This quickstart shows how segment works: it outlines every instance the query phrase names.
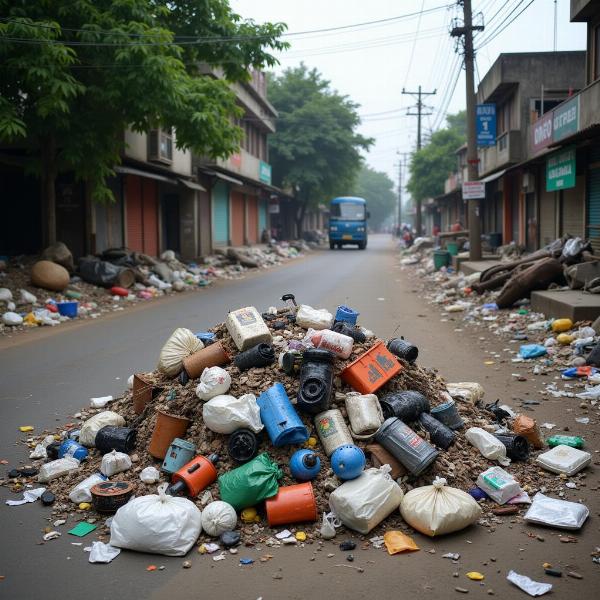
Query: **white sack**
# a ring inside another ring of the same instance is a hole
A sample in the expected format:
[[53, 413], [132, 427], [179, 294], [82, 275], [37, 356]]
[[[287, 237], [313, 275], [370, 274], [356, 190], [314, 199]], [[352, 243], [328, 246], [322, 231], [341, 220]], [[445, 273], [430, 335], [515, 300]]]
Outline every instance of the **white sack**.
[[580, 529], [583, 524], [589, 515], [589, 509], [583, 504], [548, 497], [541, 493], [538, 493], [534, 496], [532, 504], [524, 516], [525, 521], [538, 524], [551, 526], [562, 529]]
[[37, 481], [41, 483], [45, 483], [74, 471], [80, 467], [80, 462], [76, 459], [72, 457], [67, 457], [55, 460], [44, 464], [39, 471]]
[[296, 315], [296, 323], [305, 329], [312, 328], [316, 330], [329, 329], [333, 324], [334, 317], [330, 312], [325, 309], [315, 309], [308, 305], [300, 305]]
[[37, 298], [35, 295], [28, 291], [24, 289], [20, 289], [20, 303], [23, 304], [36, 304], [37, 302]]
[[159, 371], [171, 377], [177, 376], [183, 368], [183, 359], [184, 359], [204, 347], [203, 343], [189, 329], [183, 328], [177, 328], [164, 345], [161, 351], [157, 367]]
[[79, 438], [79, 443], [88, 447], [94, 447], [96, 435], [100, 429], [106, 426], [112, 426], [121, 427], [125, 425], [125, 419], [120, 415], [112, 411], [103, 411], [86, 420], [81, 427]]
[[205, 533], [213, 537], [217, 537], [227, 531], [231, 531], [235, 529], [237, 522], [237, 515], [235, 509], [228, 503], [221, 501], [214, 501], [207, 505], [202, 512], [202, 528]]
[[2, 315], [2, 320], [5, 325], [10, 326], [17, 326], [23, 324], [23, 318], [18, 314], [14, 312], [10, 311], [6, 312]]
[[158, 482], [160, 478], [160, 473], [154, 466], [150, 466], [143, 469], [140, 474], [140, 479], [143, 483], [150, 484]]
[[224, 369], [217, 366], [213, 366], [204, 369], [201, 375], [199, 384], [196, 388], [196, 395], [201, 400], [207, 401], [219, 395], [223, 395], [227, 393], [231, 385], [231, 375]]
[[249, 428], [256, 434], [263, 429], [263, 425], [260, 419], [260, 410], [256, 401], [256, 397], [252, 394], [245, 394], [238, 398], [228, 395], [220, 395], [213, 398], [204, 404], [203, 409], [203, 419], [206, 426], [212, 431], [223, 434], [232, 434], [236, 429], [243, 428]]
[[465, 436], [469, 442], [479, 450], [483, 456], [491, 460], [497, 460], [503, 467], [511, 463], [510, 459], [506, 455], [506, 448], [503, 443], [490, 433], [479, 427], [471, 427], [465, 432]]
[[103, 456], [100, 469], [102, 473], [108, 477], [127, 470], [131, 468], [132, 464], [131, 458], [127, 454], [113, 450]]

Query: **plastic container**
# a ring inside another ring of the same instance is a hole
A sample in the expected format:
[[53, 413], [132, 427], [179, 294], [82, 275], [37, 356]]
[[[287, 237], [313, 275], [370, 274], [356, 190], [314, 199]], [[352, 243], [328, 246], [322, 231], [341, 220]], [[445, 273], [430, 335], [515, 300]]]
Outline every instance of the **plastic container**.
[[180, 438], [175, 438], [170, 445], [163, 462], [161, 468], [162, 471], [169, 474], [173, 474], [191, 461], [196, 453], [196, 447], [194, 443]]
[[76, 318], [78, 314], [78, 301], [70, 301], [68, 302], [60, 302], [56, 304], [59, 314], [66, 317], [72, 318]]
[[61, 459], [67, 457], [71, 457], [77, 459], [78, 461], [82, 461], [88, 458], [88, 449], [81, 445], [76, 441], [71, 439], [66, 439], [60, 446], [58, 453], [58, 458]]
[[353, 444], [353, 440], [342, 414], [338, 409], [332, 409], [316, 415], [314, 420], [316, 429], [322, 445], [327, 456], [331, 456], [336, 449], [342, 445], [349, 445]]
[[153, 387], [150, 381], [144, 378], [141, 374], [134, 374], [133, 385], [133, 404], [134, 412], [138, 415], [142, 413], [147, 403], [152, 400], [152, 395]]
[[451, 399], [431, 409], [431, 415], [451, 429], [456, 430], [461, 428], [464, 426], [464, 422], [460, 416], [456, 405], [453, 399]]
[[148, 452], [154, 457], [163, 460], [172, 442], [176, 438], [183, 438], [190, 424], [190, 420], [184, 417], [180, 417], [169, 415], [161, 411], [157, 411], [155, 425], [148, 448]]
[[329, 409], [334, 377], [333, 362], [334, 357], [332, 353], [326, 350], [315, 349], [305, 351], [302, 360], [302, 365], [300, 371], [300, 383], [297, 395], [297, 407], [299, 411], [314, 415]]
[[489, 468], [478, 476], [477, 481], [477, 486], [487, 494], [491, 498], [499, 504], [504, 504], [512, 498], [520, 494], [522, 490], [518, 482], [510, 474], [500, 467], [496, 466]]
[[291, 444], [300, 444], [306, 442], [309, 436], [308, 432], [291, 403], [288, 397], [284, 387], [281, 383], [276, 383], [260, 395], [257, 400], [260, 410], [260, 417], [274, 446], [278, 447]]
[[121, 481], [112, 482], [108, 482], [99, 483], [93, 486], [90, 491], [92, 498], [92, 504], [95, 511], [104, 514], [112, 514], [127, 503], [133, 494], [133, 487], [130, 483]]
[[448, 427], [424, 411], [419, 417], [419, 423], [430, 435], [431, 442], [444, 450], [448, 449], [455, 439], [455, 433]]
[[204, 489], [216, 481], [218, 476], [215, 464], [218, 460], [217, 456], [213, 454], [207, 458], [203, 456], [197, 456], [172, 475], [172, 483], [166, 492], [172, 495], [187, 495], [191, 497], [196, 497]]
[[392, 417], [396, 417], [404, 422], [411, 422], [416, 421], [423, 412], [429, 412], [430, 408], [429, 400], [424, 395], [419, 392], [410, 390], [399, 392], [390, 392], [381, 397], [380, 402], [384, 418], [387, 419]]
[[384, 418], [381, 406], [376, 395], [372, 394], [364, 395], [356, 393], [350, 393], [346, 395], [345, 402], [346, 409], [350, 425], [350, 430], [353, 437], [357, 439], [368, 439], [373, 437], [383, 422]]
[[357, 478], [362, 472], [366, 463], [366, 458], [364, 452], [356, 445], [351, 444], [339, 446], [333, 453], [330, 460], [331, 466], [334, 473], [340, 480], [351, 480]]
[[136, 437], [137, 433], [135, 429], [126, 427], [106, 426], [100, 429], [97, 434], [95, 440], [95, 446], [102, 455], [114, 450], [128, 454], [133, 451], [135, 447]]
[[522, 436], [514, 434], [494, 434], [495, 437], [504, 444], [508, 458], [517, 461], [524, 461], [528, 459], [529, 455], [529, 444], [526, 438]]
[[305, 522], [312, 522], [316, 521], [318, 515], [316, 501], [311, 482], [304, 483], [288, 486], [280, 487], [278, 493], [273, 497], [266, 499], [265, 505], [268, 523], [269, 527], [294, 523]]
[[434, 267], [437, 272], [440, 268], [449, 266], [450, 262], [450, 253], [446, 251], [440, 250], [434, 250], [433, 255]]
[[295, 452], [291, 457], [289, 465], [291, 475], [298, 481], [309, 481], [315, 478], [318, 474], [320, 470], [321, 464], [319, 456], [313, 451], [307, 449], [303, 449]]
[[352, 338], [355, 342], [360, 343], [364, 343], [366, 340], [366, 335], [359, 327], [350, 325], [345, 322], [339, 321], [333, 324], [332, 330], [336, 332], [347, 336]]
[[373, 346], [344, 369], [341, 373], [342, 380], [351, 386], [357, 391], [364, 394], [369, 394], [374, 392], [382, 386], [401, 370], [401, 366], [397, 359], [386, 349], [383, 341], [377, 341]]
[[271, 333], [260, 314], [255, 307], [246, 307], [229, 313], [226, 320], [226, 327], [238, 349], [242, 351], [246, 350], [260, 343], [271, 343], [272, 339]]
[[226, 351], [222, 343], [218, 341], [197, 351], [183, 359], [183, 367], [189, 378], [194, 379], [200, 377], [205, 368], [216, 366], [221, 366], [230, 362], [230, 356]]
[[234, 359], [234, 364], [241, 371], [255, 367], [262, 367], [267, 366], [273, 363], [275, 359], [275, 353], [272, 345], [261, 343], [237, 355]]
[[257, 436], [252, 430], [246, 428], [242, 428], [233, 432], [230, 436], [228, 442], [228, 453], [233, 460], [239, 463], [245, 463], [255, 457], [258, 452], [259, 443]]
[[448, 241], [446, 244], [446, 249], [450, 256], [455, 256], [458, 254], [459, 250], [459, 243], [457, 242], [452, 242]]
[[336, 356], [345, 360], [349, 358], [351, 354], [354, 341], [352, 337], [333, 331], [328, 329], [317, 331], [313, 331], [310, 335], [310, 340], [314, 346], [318, 349], [326, 350], [332, 353]]
[[391, 353], [398, 357], [411, 363], [415, 362], [418, 356], [418, 348], [414, 345], [401, 338], [393, 338], [388, 341], [387, 348]]
[[386, 420], [375, 437], [375, 441], [379, 443], [393, 455], [411, 473], [416, 476], [420, 474], [428, 468], [436, 459], [438, 455], [438, 451], [425, 440], [419, 436], [402, 421], [394, 417]]
[[107, 477], [100, 473], [94, 473], [76, 485], [69, 493], [69, 498], [73, 503], [78, 504], [84, 502], [91, 502], [92, 498], [90, 490], [94, 485], [106, 481]]
[[339, 322], [343, 322], [347, 323], [351, 325], [356, 325], [358, 317], [360, 313], [344, 305], [337, 306], [335, 317], [335, 321]]
[[569, 446], [559, 445], [543, 453], [538, 455], [535, 462], [543, 468], [551, 472], [571, 476], [583, 469], [591, 463], [591, 454], [587, 452]]

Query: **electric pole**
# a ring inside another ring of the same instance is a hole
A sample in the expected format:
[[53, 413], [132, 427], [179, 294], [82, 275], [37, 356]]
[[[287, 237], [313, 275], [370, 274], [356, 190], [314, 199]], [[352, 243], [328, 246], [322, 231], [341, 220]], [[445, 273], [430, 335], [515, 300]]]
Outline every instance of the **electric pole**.
[[398, 166], [398, 202], [397, 221], [399, 228], [402, 223], [402, 172], [403, 168], [406, 168], [406, 159], [409, 153], [402, 153], [398, 152], [397, 154], [402, 157], [399, 161]]
[[[476, 99], [474, 87], [474, 60], [475, 54], [473, 46], [473, 30], [481, 31], [484, 29], [483, 25], [472, 26], [472, 15], [471, 0], [458, 0], [463, 6], [463, 18], [464, 22], [462, 27], [454, 27], [451, 32], [452, 37], [464, 37], [464, 57], [466, 77], [467, 146], [468, 181], [476, 181], [478, 177], [478, 162], [476, 132]], [[468, 221], [470, 254], [470, 261], [482, 260], [481, 243], [480, 200], [467, 200], [468, 206]]]
[[[432, 112], [424, 112], [424, 108], [431, 108], [425, 106], [422, 101], [423, 96], [435, 95], [437, 90], [435, 89], [431, 92], [423, 92], [420, 84], [418, 87], [418, 91], [407, 91], [403, 88], [401, 93], [411, 95], [416, 98], [416, 112], [411, 112], [407, 110], [407, 116], [417, 116], [417, 151], [421, 150], [422, 144], [422, 138], [421, 134], [422, 128], [422, 116], [425, 116], [433, 114]], [[416, 207], [415, 228], [419, 238], [422, 234], [421, 203], [421, 199], [416, 199]]]

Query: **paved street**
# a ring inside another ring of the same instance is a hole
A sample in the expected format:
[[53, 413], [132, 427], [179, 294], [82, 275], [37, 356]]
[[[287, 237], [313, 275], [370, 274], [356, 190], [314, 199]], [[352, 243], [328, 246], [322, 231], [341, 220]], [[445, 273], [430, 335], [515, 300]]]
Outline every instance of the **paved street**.
[[[19, 425], [33, 424], [37, 431], [68, 420], [68, 415], [88, 404], [90, 397], [121, 393], [131, 372], [153, 370], [162, 344], [176, 326], [199, 331], [225, 319], [227, 310], [253, 304], [264, 310], [286, 292], [293, 292], [299, 301], [331, 309], [343, 302], [361, 311], [360, 321], [384, 338], [401, 333], [420, 347], [419, 362], [436, 367], [449, 380], [480, 381], [486, 389], [486, 397], [510, 402], [513, 395], [533, 392], [532, 382], [513, 384], [509, 364], [495, 368], [484, 367], [477, 334], [455, 333], [453, 322], [440, 322], [440, 316], [413, 293], [410, 279], [399, 271], [389, 236], [372, 236], [367, 250], [319, 251], [290, 264], [237, 281], [220, 282], [211, 289], [150, 303], [99, 321], [26, 335], [0, 348], [0, 456], [13, 464], [24, 458], [23, 448], [15, 445]], [[554, 581], [557, 599], [575, 593], [582, 598], [592, 598], [592, 585], [600, 580], [598, 566], [591, 563], [590, 554], [598, 543], [598, 498], [588, 487], [598, 485], [597, 468], [591, 466], [587, 489], [580, 494], [593, 513], [577, 544], [560, 544], [555, 530], [544, 530], [545, 542], [527, 536], [523, 525], [502, 524], [493, 535], [481, 526], [433, 541], [417, 535], [422, 552], [389, 557], [382, 552], [357, 550], [355, 565], [364, 569], [364, 574], [345, 566], [342, 556], [326, 557], [337, 548], [328, 545], [310, 562], [315, 547], [272, 549], [273, 560], [241, 569], [236, 557], [217, 563], [191, 552], [192, 569], [181, 570], [183, 559], [143, 555], [124, 551], [111, 565], [89, 565], [81, 546], [70, 545], [78, 540], [65, 534], [59, 539], [39, 546], [48, 510], [38, 504], [15, 507], [0, 506], [3, 552], [0, 561], [0, 599], [54, 599], [151, 598], [308, 598], [381, 598], [420, 593], [430, 598], [447, 598], [456, 585], [470, 588], [470, 596], [483, 597], [490, 588], [501, 598], [525, 597], [504, 580], [509, 568], [546, 581], [540, 566], [545, 561], [583, 573], [583, 581], [563, 577]], [[560, 418], [569, 399], [548, 400], [534, 415], [545, 420]], [[457, 567], [440, 556], [446, 552], [461, 552], [461, 580], [451, 577]], [[463, 577], [466, 570], [484, 571], [487, 579], [481, 587]], [[148, 564], [165, 565], [165, 571], [145, 572]], [[262, 554], [254, 548], [239, 551], [255, 559]], [[8, 496], [5, 488], [0, 489], [2, 501]], [[597, 436], [587, 439], [597, 448]]]

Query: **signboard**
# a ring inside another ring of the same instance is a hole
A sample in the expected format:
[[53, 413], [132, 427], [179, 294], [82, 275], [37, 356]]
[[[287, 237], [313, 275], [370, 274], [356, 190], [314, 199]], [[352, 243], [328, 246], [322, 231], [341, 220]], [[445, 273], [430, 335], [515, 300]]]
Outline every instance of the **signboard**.
[[259, 180], [264, 183], [271, 184], [271, 165], [262, 161], [259, 161]]
[[485, 198], [485, 182], [481, 181], [470, 181], [468, 182], [463, 182], [462, 187], [462, 196], [463, 200], [468, 200]]
[[546, 162], [546, 191], [556, 191], [575, 187], [576, 167], [576, 151], [574, 145], [551, 155]]
[[553, 112], [548, 112], [541, 117], [533, 124], [532, 129], [531, 147], [534, 154], [535, 154], [548, 146], [552, 142], [553, 124]]
[[496, 143], [496, 105], [491, 103], [487, 103], [485, 104], [478, 104], [476, 108], [476, 122], [477, 146], [494, 146]]
[[564, 102], [555, 108], [553, 112], [553, 141], [556, 142], [576, 133], [579, 128], [579, 116], [580, 112], [579, 107], [579, 94], [570, 100]]
[[230, 165], [238, 170], [241, 169], [242, 162], [242, 158], [241, 153], [233, 153], [229, 158]]
[[276, 202], [270, 202], [268, 208], [268, 210], [269, 214], [279, 214], [280, 212], [280, 206], [278, 201]]

